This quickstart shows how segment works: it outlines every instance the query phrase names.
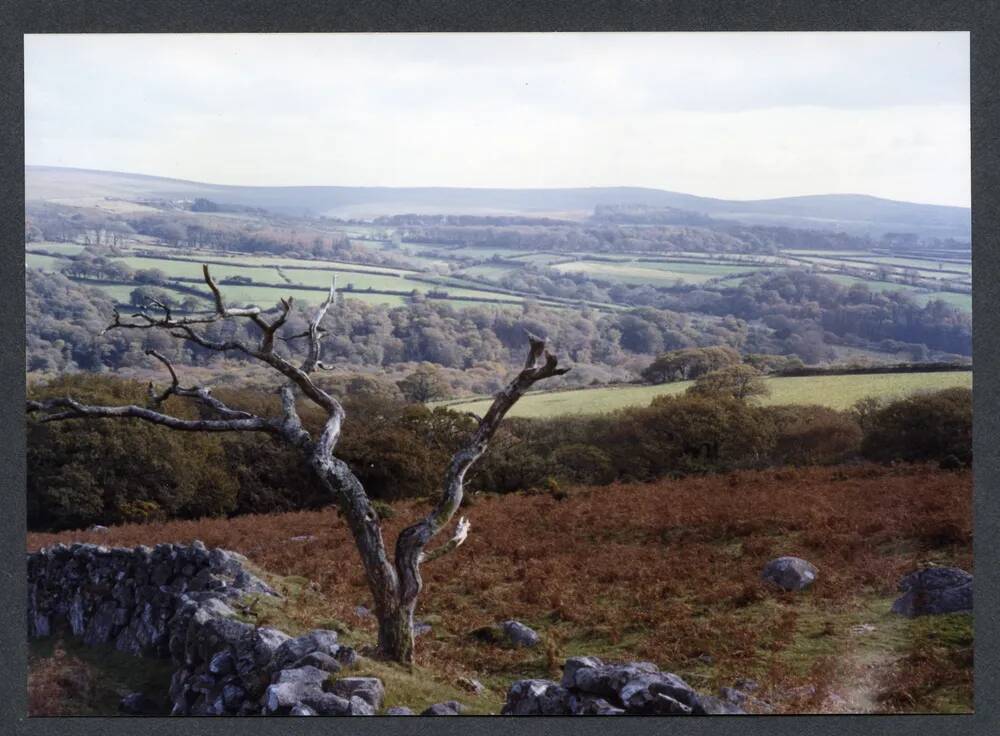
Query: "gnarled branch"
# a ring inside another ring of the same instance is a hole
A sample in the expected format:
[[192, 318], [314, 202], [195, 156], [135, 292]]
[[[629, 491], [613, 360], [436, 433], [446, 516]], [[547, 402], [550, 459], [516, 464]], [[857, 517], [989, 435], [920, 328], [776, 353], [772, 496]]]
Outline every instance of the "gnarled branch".
[[425, 518], [402, 531], [397, 539], [395, 554], [396, 564], [400, 578], [401, 594], [404, 604], [412, 606], [422, 586], [419, 570], [420, 563], [428, 558], [422, 553], [426, 546], [449, 522], [461, 504], [464, 491], [464, 478], [467, 471], [486, 450], [489, 443], [507, 413], [536, 382], [568, 372], [569, 368], [558, 368], [558, 359], [545, 348], [545, 340], [528, 332], [529, 350], [524, 367], [512, 381], [497, 395], [468, 442], [453, 456], [445, 475], [441, 496], [432, 510]]
[[180, 386], [176, 372], [169, 360], [157, 351], [147, 349], [146, 354], [155, 358], [165, 365], [171, 376], [172, 384], [158, 395], [154, 394], [152, 381], [150, 387], [151, 404], [156, 407], [161, 406], [164, 401], [172, 395], [195, 399], [223, 417], [229, 419], [250, 419], [257, 418], [256, 415], [244, 411], [232, 409], [220, 400], [212, 396], [209, 388], [197, 386], [188, 388]]
[[439, 558], [452, 551], [462, 544], [467, 538], [470, 527], [470, 523], [466, 517], [461, 517], [458, 523], [454, 534], [447, 542], [434, 550], [421, 554], [420, 559], [421, 564], [429, 562]]
[[182, 431], [202, 431], [217, 432], [240, 431], [258, 431], [272, 433], [277, 433], [280, 429], [275, 422], [259, 417], [240, 418], [187, 420], [150, 409], [133, 405], [113, 406], [87, 405], [68, 397], [38, 401], [30, 400], [26, 402], [26, 410], [29, 414], [41, 413], [40, 422], [48, 422], [79, 418], [134, 418]]
[[307, 333], [309, 343], [307, 356], [301, 367], [303, 373], [308, 374], [314, 371], [320, 364], [322, 340], [322, 333], [320, 326], [330, 307], [334, 303], [336, 296], [336, 276], [333, 275], [328, 293], [324, 301], [320, 306], [309, 325]]

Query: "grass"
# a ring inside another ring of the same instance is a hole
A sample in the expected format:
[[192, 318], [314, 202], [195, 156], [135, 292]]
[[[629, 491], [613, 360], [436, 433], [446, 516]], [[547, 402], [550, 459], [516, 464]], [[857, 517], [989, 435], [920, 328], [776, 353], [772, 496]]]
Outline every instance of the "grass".
[[58, 257], [42, 255], [37, 253], [29, 252], [25, 252], [25, 264], [27, 268], [35, 268], [43, 271], [52, 272], [60, 272], [62, 268], [67, 262], [63, 259]]
[[[971, 262], [960, 263], [953, 261], [938, 261], [926, 258], [909, 258], [876, 256], [878, 257], [866, 257], [864, 260], [882, 264], [925, 271], [937, 272], [941, 270], [946, 271], [960, 271], [971, 274]], [[941, 269], [937, 269], [940, 264]]]
[[930, 293], [915, 293], [914, 296], [925, 303], [935, 300], [941, 300], [971, 314], [972, 310], [972, 295], [952, 292], [932, 292]]
[[970, 713], [972, 704], [969, 697], [973, 687], [973, 617], [967, 613], [923, 617], [912, 621], [901, 634], [905, 639], [901, 649], [905, 654], [899, 666], [884, 673], [877, 696], [883, 709], [899, 712], [912, 712], [914, 708], [929, 713]]
[[[972, 387], [971, 371], [940, 372], [792, 377], [769, 377], [764, 380], [772, 393], [760, 402], [766, 405], [795, 404], [820, 404], [836, 409], [846, 409], [859, 399], [869, 396], [888, 398], [905, 396], [920, 391], [931, 391], [957, 386]], [[656, 385], [616, 386], [563, 391], [528, 393], [510, 412], [510, 416], [535, 417], [599, 414], [634, 406], [647, 406], [656, 396], [682, 393], [694, 383], [689, 381]], [[438, 402], [457, 411], [470, 411], [481, 415], [489, 407], [490, 399], [458, 402]]]
[[80, 244], [44, 241], [39, 242], [34, 242], [26, 245], [26, 251], [45, 251], [69, 256], [76, 255], [83, 251], [85, 246]]
[[[427, 564], [417, 618], [432, 623], [432, 632], [417, 639], [418, 669], [363, 660], [358, 669], [385, 678], [390, 701], [419, 709], [448, 698], [494, 713], [507, 685], [520, 677], [552, 677], [565, 657], [575, 654], [652, 661], [706, 692], [751, 676], [780, 713], [836, 709], [827, 694], [853, 699], [864, 662], [878, 662], [879, 681], [864, 690], [874, 710], [912, 712], [944, 705], [958, 710], [971, 708], [971, 674], [962, 657], [969, 640], [961, 630], [945, 635], [937, 623], [903, 619], [887, 613], [899, 578], [927, 560], [972, 569], [971, 472], [949, 473], [926, 466], [855, 466], [750, 471], [653, 483], [569, 489], [564, 501], [547, 494], [472, 495], [463, 511], [473, 526], [467, 542], [446, 560]], [[259, 609], [257, 614], [293, 633], [311, 627], [341, 628], [344, 639], [362, 650], [375, 641], [375, 620], [355, 610], [372, 604], [347, 527], [333, 509], [316, 511], [113, 527], [106, 533], [29, 534], [28, 548], [75, 540], [120, 546], [201, 539], [208, 545], [234, 549], [285, 582], [288, 601], [277, 610]], [[804, 556], [820, 569], [816, 585], [802, 595], [772, 591], [759, 582], [760, 570], [769, 559], [786, 554]], [[545, 643], [536, 649], [510, 649], [473, 640], [471, 630], [513, 617], [537, 629]], [[894, 678], [909, 678], [909, 656], [922, 657], [921, 688], [908, 686], [912, 699], [880, 700], [871, 693], [894, 692]], [[387, 541], [427, 510], [424, 502], [398, 502], [384, 530]], [[474, 676], [488, 688], [484, 696], [458, 695], [457, 680]], [[870, 638], [852, 634], [852, 627], [865, 623], [876, 626]], [[804, 697], [797, 689], [811, 686], [824, 696]], [[313, 534], [313, 542], [293, 543], [290, 537]]]
[[594, 278], [628, 284], [642, 284], [668, 286], [678, 281], [700, 284], [719, 277], [750, 272], [757, 269], [752, 267], [676, 262], [656, 262], [612, 263], [582, 260], [565, 263], [557, 263], [550, 267], [564, 273], [583, 273]]
[[168, 660], [140, 659], [118, 651], [111, 646], [87, 647], [68, 635], [57, 634], [51, 638], [30, 641], [28, 664], [29, 716], [107, 716], [118, 715], [118, 704], [124, 695], [134, 690], [153, 695], [160, 692], [165, 703], [173, 668]]

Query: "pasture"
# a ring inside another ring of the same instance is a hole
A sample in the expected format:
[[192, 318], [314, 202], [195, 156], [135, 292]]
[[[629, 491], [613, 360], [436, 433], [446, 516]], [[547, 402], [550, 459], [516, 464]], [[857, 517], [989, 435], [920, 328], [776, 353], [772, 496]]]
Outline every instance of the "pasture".
[[[886, 399], [903, 397], [920, 391], [932, 391], [958, 386], [972, 388], [972, 371], [788, 377], [768, 377], [764, 381], [772, 393], [760, 402], [765, 405], [800, 404], [817, 404], [840, 410], [846, 409], [860, 399], [870, 395]], [[510, 416], [541, 418], [570, 415], [602, 414], [630, 407], [647, 406], [656, 396], [681, 394], [692, 385], [693, 380], [655, 385], [631, 385], [529, 393], [510, 411]], [[489, 399], [436, 403], [457, 411], [471, 412], [482, 415], [491, 403]]]
[[755, 268], [744, 266], [718, 265], [709, 263], [699, 264], [684, 262], [628, 262], [614, 263], [581, 260], [570, 262], [552, 264], [552, 268], [563, 273], [582, 273], [599, 280], [631, 284], [662, 286], [669, 286], [679, 281], [700, 284], [717, 278], [751, 272]]

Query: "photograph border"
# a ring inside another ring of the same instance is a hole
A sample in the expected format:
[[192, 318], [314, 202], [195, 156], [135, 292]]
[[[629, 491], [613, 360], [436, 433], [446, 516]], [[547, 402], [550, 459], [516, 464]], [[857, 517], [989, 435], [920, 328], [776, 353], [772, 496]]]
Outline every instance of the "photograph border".
[[[309, 0], [247, 1], [2, 0], [0, 39], [0, 117], [2, 121], [0, 197], [5, 248], [0, 249], [0, 272], [5, 278], [0, 322], [4, 343], [0, 356], [0, 425], [5, 429], [0, 448], [0, 487], [4, 501], [0, 516], [0, 644], [4, 665], [0, 673], [0, 721], [17, 734], [131, 734], [139, 727], [129, 717], [26, 718], [27, 642], [26, 620], [25, 513], [24, 255], [14, 244], [20, 242], [24, 213], [23, 34], [30, 33], [580, 31], [773, 31], [898, 30], [971, 32], [971, 80], [974, 363], [974, 447], [975, 663], [975, 713], [971, 715], [792, 715], [673, 719], [668, 726], [671, 734], [889, 734], [958, 736], [1000, 732], [995, 699], [1000, 692], [1000, 650], [996, 623], [1000, 609], [1000, 497], [990, 492], [1000, 486], [1000, 314], [1000, 256], [993, 241], [1000, 228], [1000, 77], [997, 73], [1000, 38], [1000, 2], [905, 0], [832, 0], [661, 2], [642, 0], [611, 2], [548, 0], [534, 3], [469, 0], [462, 2], [354, 2]], [[295, 734], [468, 734], [661, 734], [666, 726], [657, 716], [619, 719], [519, 718], [471, 717], [439, 720], [382, 717], [346, 720], [298, 719]], [[144, 718], [140, 728], [148, 734], [288, 734], [289, 722], [280, 719], [172, 718]]]

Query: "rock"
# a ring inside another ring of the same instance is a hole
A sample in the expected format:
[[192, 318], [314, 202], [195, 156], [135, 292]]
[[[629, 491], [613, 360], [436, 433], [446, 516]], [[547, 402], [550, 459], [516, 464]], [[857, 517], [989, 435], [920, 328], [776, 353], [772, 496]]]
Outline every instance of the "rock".
[[291, 708], [289, 715], [291, 716], [316, 716], [317, 712], [309, 706], [300, 703]]
[[603, 716], [624, 715], [627, 711], [613, 705], [603, 698], [585, 697], [578, 701], [572, 708], [573, 715], [586, 715]]
[[[633, 675], [618, 689], [617, 698], [629, 714], [654, 715], [686, 714], [691, 712], [697, 701], [697, 693], [679, 677], [673, 674], [654, 671]], [[622, 666], [611, 674], [607, 683], [601, 681], [601, 689], [621, 679], [620, 671], [628, 671], [629, 666]]]
[[342, 665], [338, 660], [325, 653], [317, 651], [309, 653], [293, 664], [291, 668], [300, 668], [308, 665], [319, 669], [329, 673], [336, 673], [341, 669]]
[[317, 686], [298, 681], [287, 681], [270, 685], [265, 692], [264, 709], [266, 714], [277, 715], [286, 714], [294, 707], [314, 694], [325, 695]]
[[595, 668], [603, 666], [603, 662], [599, 659], [595, 657], [571, 657], [566, 660], [563, 669], [562, 685], [567, 688], [575, 686], [575, 674], [577, 670], [585, 668]]
[[748, 694], [736, 688], [722, 687], [719, 691], [719, 697], [725, 701], [733, 704], [739, 706], [746, 702], [749, 698]]
[[107, 526], [99, 525], [95, 524], [87, 529], [88, 532], [97, 533], [105, 533], [109, 532], [109, 528]]
[[507, 620], [500, 624], [508, 643], [512, 646], [517, 647], [535, 647], [540, 643], [541, 639], [539, 635], [534, 630], [520, 622], [515, 620]]
[[317, 538], [313, 535], [301, 535], [289, 538], [289, 541], [296, 542], [310, 542], [315, 540]]
[[786, 591], [801, 591], [811, 586], [816, 579], [818, 570], [812, 564], [800, 558], [785, 556], [770, 561], [765, 567], [761, 575], [762, 579], [773, 584]]
[[964, 612], [971, 612], [973, 608], [973, 576], [959, 568], [933, 567], [916, 571], [904, 577], [899, 584], [899, 589], [905, 593], [893, 603], [891, 611], [909, 618], [925, 615], [933, 615]]
[[967, 572], [958, 568], [950, 567], [929, 567], [912, 572], [900, 580], [898, 587], [899, 592], [907, 592], [915, 588], [922, 588], [926, 590], [932, 590], [952, 588], [973, 583], [973, 576]]
[[314, 630], [296, 638], [284, 641], [275, 652], [269, 669], [282, 669], [312, 652], [320, 652], [335, 657], [340, 648], [337, 642], [337, 632], [329, 630]]
[[385, 689], [381, 680], [374, 677], [348, 677], [336, 679], [327, 690], [345, 698], [358, 697], [370, 705], [376, 710], [381, 709], [385, 694]]
[[236, 615], [234, 610], [219, 598], [211, 597], [202, 602], [201, 606], [208, 614], [211, 618], [232, 618]]
[[282, 670], [273, 674], [272, 679], [272, 684], [293, 683], [297, 683], [314, 686], [320, 688], [329, 677], [328, 673], [315, 667], [309, 665], [299, 668]]
[[355, 716], [375, 716], [376, 710], [370, 703], [358, 696], [351, 696], [349, 703], [349, 709], [346, 715]]
[[262, 661], [266, 664], [271, 659], [282, 644], [291, 639], [289, 635], [279, 630], [268, 627], [256, 628], [253, 644], [255, 657], [258, 661]]
[[372, 615], [370, 609], [363, 605], [358, 605], [355, 609], [355, 614], [360, 618], [364, 618]]
[[458, 686], [476, 695], [481, 694], [485, 689], [481, 682], [475, 679], [464, 677], [458, 677], [457, 682]]
[[657, 693], [653, 701], [644, 707], [647, 712], [654, 715], [690, 715], [694, 709], [690, 706], [686, 705], [675, 699], [663, 693]]
[[[633, 682], [630, 694], [634, 690], [651, 686], [653, 682], [652, 676], [661, 674], [655, 666], [649, 663], [641, 662], [625, 664], [603, 664], [592, 666], [585, 666], [577, 660], [571, 668], [568, 661], [564, 671], [562, 686], [573, 691], [605, 698], [615, 702], [621, 702], [620, 692], [628, 683]], [[656, 691], [676, 697], [670, 687], [674, 680], [663, 679], [663, 688]], [[680, 678], [670, 675], [683, 690], [691, 690]], [[649, 699], [656, 692], [648, 693]], [[585, 658], [598, 662], [595, 658]]]
[[314, 688], [302, 693], [301, 702], [313, 709], [321, 716], [339, 716], [350, 715], [352, 710], [352, 701], [337, 695]]
[[394, 706], [387, 709], [384, 714], [388, 716], [414, 716], [415, 714], [410, 708], [403, 706]]
[[166, 711], [162, 704], [153, 699], [141, 692], [132, 692], [125, 695], [121, 700], [118, 707], [120, 713], [129, 715], [144, 716], [148, 716], [165, 715]]
[[224, 676], [234, 671], [235, 667], [235, 662], [230, 650], [225, 649], [214, 654], [209, 662], [208, 668], [210, 673], [221, 676]]
[[525, 679], [513, 682], [510, 687], [501, 714], [506, 715], [524, 716], [529, 715], [572, 715], [571, 700], [571, 695], [568, 689], [551, 681], [536, 679]]
[[224, 686], [222, 692], [223, 703], [227, 710], [234, 711], [240, 707], [246, 698], [246, 691], [238, 685], [231, 683]]
[[421, 716], [458, 716], [463, 708], [461, 704], [456, 701], [448, 701], [432, 705], [420, 713]]

